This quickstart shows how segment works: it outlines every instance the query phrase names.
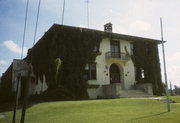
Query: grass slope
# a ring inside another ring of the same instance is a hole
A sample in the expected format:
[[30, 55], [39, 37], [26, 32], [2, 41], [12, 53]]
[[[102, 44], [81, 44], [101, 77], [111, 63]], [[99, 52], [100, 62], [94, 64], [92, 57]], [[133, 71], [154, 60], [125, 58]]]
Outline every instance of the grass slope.
[[180, 96], [170, 96], [170, 100], [171, 99], [177, 103], [180, 103]]
[[[26, 123], [180, 123], [180, 105], [176, 104], [171, 104], [171, 107], [172, 111], [167, 113], [166, 104], [161, 102], [157, 100], [149, 99], [131, 99], [121, 98], [119, 99], [99, 100], [77, 101], [52, 102], [40, 103], [28, 108], [26, 115]], [[6, 115], [6, 119], [0, 119], [0, 123], [10, 123], [12, 118], [12, 112], [3, 112], [5, 113], [1, 113]], [[20, 117], [20, 110], [18, 110], [17, 120], [19, 123]]]

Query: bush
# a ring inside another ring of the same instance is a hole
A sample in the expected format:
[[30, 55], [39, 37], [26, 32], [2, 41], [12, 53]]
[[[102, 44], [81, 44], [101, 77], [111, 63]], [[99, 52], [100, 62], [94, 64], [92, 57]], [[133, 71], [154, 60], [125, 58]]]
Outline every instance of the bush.
[[13, 102], [15, 99], [15, 93], [14, 93], [10, 91], [6, 91], [1, 89], [0, 92], [0, 103], [2, 103]]
[[30, 99], [32, 101], [57, 101], [66, 100], [70, 100], [71, 98], [66, 95], [70, 95], [69, 94], [68, 90], [61, 86], [53, 89], [50, 89], [46, 91], [39, 95], [37, 94], [30, 96], [29, 100]]

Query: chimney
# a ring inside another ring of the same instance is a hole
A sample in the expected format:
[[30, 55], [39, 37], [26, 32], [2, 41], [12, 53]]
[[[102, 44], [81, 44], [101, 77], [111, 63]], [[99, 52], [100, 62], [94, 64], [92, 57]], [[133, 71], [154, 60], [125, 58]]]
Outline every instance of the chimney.
[[110, 22], [104, 25], [104, 31], [107, 32], [112, 32], [112, 24]]

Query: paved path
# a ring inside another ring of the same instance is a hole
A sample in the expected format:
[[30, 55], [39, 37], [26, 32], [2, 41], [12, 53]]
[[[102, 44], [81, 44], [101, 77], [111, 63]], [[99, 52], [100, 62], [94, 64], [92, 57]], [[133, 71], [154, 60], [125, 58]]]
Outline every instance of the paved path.
[[136, 98], [129, 98], [132, 99], [155, 99], [159, 100], [162, 99], [166, 99], [162, 97], [138, 97]]
[[172, 103], [175, 104], [180, 104], [180, 103]]
[[[140, 98], [129, 98], [132, 99], [153, 99], [161, 101], [166, 103], [167, 99], [166, 101], [166, 98], [162, 97], [144, 97]], [[177, 103], [171, 102], [173, 100], [170, 100], [171, 105], [172, 104], [180, 104], [180, 103]]]
[[5, 115], [1, 114], [0, 115], [0, 119], [5, 118]]

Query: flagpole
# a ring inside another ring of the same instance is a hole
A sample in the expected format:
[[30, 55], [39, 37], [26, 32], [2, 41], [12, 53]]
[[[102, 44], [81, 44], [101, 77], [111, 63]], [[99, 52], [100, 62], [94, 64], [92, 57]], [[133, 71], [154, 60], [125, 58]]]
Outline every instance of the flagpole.
[[64, 0], [63, 4], [63, 8], [62, 17], [62, 26], [64, 21], [64, 17], [65, 5], [65, 0]]
[[169, 113], [170, 111], [170, 105], [169, 98], [168, 85], [167, 78], [166, 65], [165, 56], [164, 45], [163, 32], [162, 19], [161, 17], [160, 19], [161, 33], [161, 39], [162, 47], [163, 59], [164, 69], [164, 73], [166, 88], [165, 86], [166, 91], [167, 105], [167, 109]]
[[87, 2], [87, 25], [89, 29], [89, 0], [85, 1]]

